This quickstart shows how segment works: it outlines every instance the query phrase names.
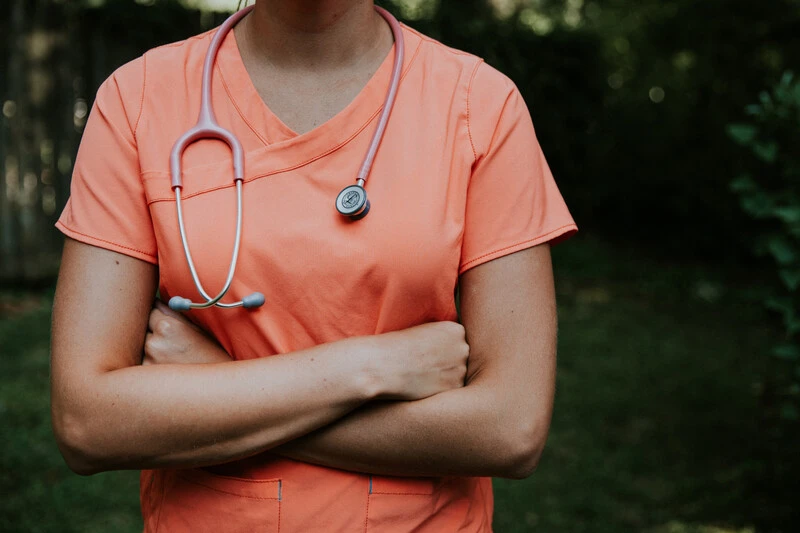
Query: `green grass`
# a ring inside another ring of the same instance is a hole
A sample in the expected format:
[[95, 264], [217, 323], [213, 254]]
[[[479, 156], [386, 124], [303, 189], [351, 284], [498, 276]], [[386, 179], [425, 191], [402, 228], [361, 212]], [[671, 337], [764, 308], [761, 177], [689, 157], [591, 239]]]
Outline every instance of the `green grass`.
[[[538, 471], [526, 481], [496, 481], [496, 532], [579, 532], [718, 533], [756, 527], [757, 531], [777, 530], [768, 525], [791, 523], [791, 498], [773, 499], [781, 490], [758, 485], [769, 458], [765, 456], [759, 419], [759, 396], [767, 366], [767, 347], [776, 335], [752, 296], [754, 283], [747, 274], [727, 268], [648, 258], [644, 254], [578, 238], [554, 249], [560, 309], [559, 377], [556, 404], [550, 439]], [[48, 373], [49, 295], [0, 293], [0, 494], [0, 531], [63, 532], [140, 532], [137, 474], [126, 472], [82, 478], [69, 473], [58, 453], [49, 424]]]
[[0, 532], [112, 532], [141, 531], [137, 497], [138, 491], [136, 474], [130, 472], [105, 474], [89, 478], [77, 477], [67, 469], [56, 447], [49, 421], [49, 323], [51, 299], [47, 296], [38, 297], [2, 295], [5, 299], [23, 303], [22, 307], [30, 309], [0, 320], [0, 344], [3, 348], [0, 365], [0, 483]]

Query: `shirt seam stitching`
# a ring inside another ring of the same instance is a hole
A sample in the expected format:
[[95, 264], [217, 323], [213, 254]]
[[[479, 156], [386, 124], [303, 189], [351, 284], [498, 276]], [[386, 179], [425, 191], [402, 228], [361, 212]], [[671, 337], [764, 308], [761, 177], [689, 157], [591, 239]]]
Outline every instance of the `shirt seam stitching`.
[[140, 102], [140, 107], [135, 124], [133, 130], [133, 134], [138, 146], [138, 130], [141, 119], [143, 115], [144, 109], [144, 104], [147, 80], [147, 58], [146, 54], [142, 56], [143, 64], [143, 78], [141, 95]]
[[95, 240], [129, 250], [142, 254], [153, 259], [157, 259], [157, 257], [149, 252], [128, 246], [112, 241], [84, 233], [73, 228], [66, 224], [62, 220], [57, 222], [64, 228], [69, 231], [87, 238]]
[[434, 492], [395, 492], [377, 491], [373, 491], [370, 495], [402, 495], [425, 496], [432, 496]]
[[[300, 163], [276, 170], [244, 180], [244, 183], [249, 183], [270, 176], [298, 169], [324, 157], [325, 157], [338, 150], [350, 142], [362, 132], [375, 118], [384, 109], [382, 104], [352, 135], [337, 145]], [[232, 187], [236, 184], [231, 183], [211, 188], [185, 195], [183, 199], [188, 199], [198, 195], [223, 189]], [[419, 54], [419, 45], [409, 62], [408, 67], [403, 74], [401, 80], [405, 78], [411, 70], [414, 63]], [[150, 204], [162, 201], [174, 201], [173, 197], [161, 197], [152, 199], [147, 203]], [[149, 171], [142, 172], [142, 176], [149, 173], [156, 174], [163, 174], [163, 171]]]
[[424, 34], [413, 28], [405, 24], [401, 25], [419, 37], [420, 39], [438, 47], [443, 48], [454, 55], [470, 57], [475, 57], [483, 61], [483, 59], [471, 53], [448, 46], [441, 42]]
[[473, 165], [478, 158], [471, 130], [470, 118], [471, 116], [471, 109], [470, 102], [473, 83], [477, 74], [478, 69], [483, 62], [483, 60], [479, 58], [471, 74], [467, 89], [466, 108], [466, 121], [468, 137], [472, 151], [474, 160], [473, 161]]
[[239, 106], [236, 100], [233, 96], [224, 74], [223, 70], [218, 63], [214, 68], [218, 72], [229, 101], [230, 101], [238, 114], [249, 128], [263, 144], [265, 146], [271, 145], [268, 141], [251, 122]]
[[212, 487], [197, 481], [189, 479], [185, 477], [181, 477], [182, 480], [188, 483], [203, 487], [209, 490], [221, 493], [254, 500], [263, 501], [281, 501], [276, 497], [267, 497], [251, 496], [243, 494]]
[[[217, 63], [216, 68], [221, 76], [225, 90], [237, 113], [265, 146], [270, 146], [270, 143], [264, 140], [264, 139], [251, 124], [237, 104], [230, 91], [224, 77], [221, 67]], [[366, 128], [367, 125], [374, 120], [374, 119], [383, 108], [383, 103], [378, 108], [352, 136], [342, 143], [324, 154], [322, 156], [327, 155], [340, 148], [351, 141]], [[411, 70], [419, 54], [421, 44], [414, 48], [414, 53], [408, 62], [408, 66], [402, 71], [401, 78], [401, 83]], [[315, 157], [300, 165], [286, 170], [293, 170], [310, 163], [318, 159]]]
[[577, 227], [574, 223], [570, 223], [530, 239], [528, 239], [503, 247], [481, 255], [462, 263], [461, 268], [466, 267], [466, 266], [479, 260], [515, 247], [535, 241], [549, 236], [560, 231], [568, 228]]
[[494, 146], [496, 141], [502, 120], [514, 92], [512, 91], [507, 94], [507, 95], [498, 115], [497, 123], [495, 125], [486, 150], [486, 154], [489, 154]]

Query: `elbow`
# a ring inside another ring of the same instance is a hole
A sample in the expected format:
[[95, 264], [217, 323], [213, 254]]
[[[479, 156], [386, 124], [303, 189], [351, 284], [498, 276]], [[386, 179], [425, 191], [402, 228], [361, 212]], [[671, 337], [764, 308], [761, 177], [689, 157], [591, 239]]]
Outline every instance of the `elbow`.
[[104, 471], [102, 457], [98, 453], [99, 447], [95, 444], [96, 440], [92, 435], [92, 430], [84, 417], [58, 412], [54, 408], [52, 416], [53, 430], [58, 447], [68, 467], [75, 473], [82, 476], [90, 476]]
[[508, 433], [502, 444], [505, 453], [501, 455], [502, 461], [499, 467], [498, 477], [517, 480], [525, 479], [531, 476], [537, 468], [546, 442], [548, 425], [533, 425], [529, 427], [524, 426], [516, 431]]

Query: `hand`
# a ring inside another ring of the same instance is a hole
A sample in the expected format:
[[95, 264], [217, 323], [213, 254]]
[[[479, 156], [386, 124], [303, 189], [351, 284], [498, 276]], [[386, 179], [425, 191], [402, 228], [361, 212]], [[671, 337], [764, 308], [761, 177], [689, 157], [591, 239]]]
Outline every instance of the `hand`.
[[231, 359], [222, 347], [212, 338], [183, 316], [173, 311], [157, 299], [150, 314], [144, 349], [143, 365], [160, 364], [183, 364], [214, 363], [227, 362]]
[[[417, 400], [449, 390], [464, 387], [470, 346], [466, 343], [464, 327], [459, 323], [443, 321], [425, 324], [400, 331], [385, 334], [375, 337], [380, 342], [392, 343], [392, 349], [379, 350], [376, 362], [379, 366], [377, 370], [386, 382], [386, 392], [378, 397], [385, 399], [408, 400]], [[398, 355], [397, 345], [405, 346], [405, 350]]]

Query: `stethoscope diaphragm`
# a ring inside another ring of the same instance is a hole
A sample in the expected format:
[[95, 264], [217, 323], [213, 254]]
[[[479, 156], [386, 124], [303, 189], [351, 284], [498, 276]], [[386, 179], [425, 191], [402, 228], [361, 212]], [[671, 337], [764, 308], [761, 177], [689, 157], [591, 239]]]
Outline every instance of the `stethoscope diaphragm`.
[[355, 221], [364, 218], [368, 213], [370, 209], [370, 203], [367, 197], [367, 193], [363, 186], [357, 184], [351, 185], [342, 190], [338, 196], [336, 202], [336, 207], [339, 213]]

